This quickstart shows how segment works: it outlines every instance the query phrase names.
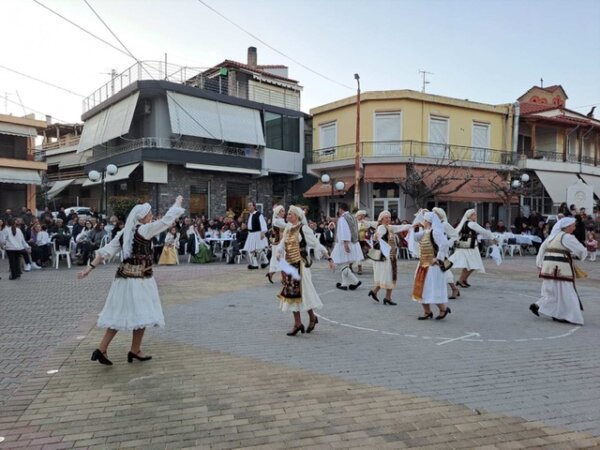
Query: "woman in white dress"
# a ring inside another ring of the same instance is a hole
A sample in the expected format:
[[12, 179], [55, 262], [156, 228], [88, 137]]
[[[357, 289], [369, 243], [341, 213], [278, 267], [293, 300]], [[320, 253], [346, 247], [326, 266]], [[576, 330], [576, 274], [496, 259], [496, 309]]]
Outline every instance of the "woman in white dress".
[[392, 299], [392, 294], [397, 282], [397, 258], [398, 238], [396, 234], [410, 229], [413, 225], [390, 225], [391, 219], [391, 213], [388, 211], [382, 211], [379, 215], [374, 239], [379, 242], [384, 241], [390, 248], [390, 252], [389, 256], [380, 261], [373, 261], [374, 279], [374, 287], [368, 294], [374, 301], [379, 302], [377, 294], [380, 289], [385, 289], [386, 293], [383, 302], [384, 305], [398, 305]]
[[271, 284], [273, 284], [272, 276], [279, 271], [277, 258], [275, 256], [277, 247], [281, 241], [281, 237], [286, 226], [285, 218], [286, 214], [285, 209], [283, 205], [278, 205], [273, 210], [271, 229], [269, 237], [271, 248], [271, 256], [268, 273], [265, 275]]
[[412, 296], [413, 300], [421, 303], [423, 310], [423, 316], [419, 316], [417, 320], [426, 320], [434, 317], [430, 305], [435, 303], [439, 310], [436, 320], [442, 320], [452, 311], [447, 305], [448, 299], [446, 283], [446, 278], [440, 266], [447, 257], [449, 249], [448, 240], [443, 230], [443, 226], [437, 215], [432, 212], [426, 212], [423, 217], [422, 225], [424, 229], [414, 233], [414, 240], [419, 243], [419, 264], [417, 268]]
[[174, 265], [178, 264], [178, 256], [177, 251], [179, 247], [179, 234], [176, 226], [172, 226], [167, 233], [165, 239], [163, 249], [159, 258], [158, 265]]
[[[282, 271], [282, 288], [278, 296], [281, 310], [285, 312], [292, 311], [294, 318], [294, 328], [286, 334], [293, 337], [299, 332], [312, 332], [319, 321], [313, 310], [322, 308], [323, 305], [313, 285], [311, 276], [309, 256], [307, 252], [307, 247], [313, 247], [316, 255], [321, 255], [327, 258], [331, 269], [335, 267], [326, 249], [319, 242], [313, 232], [306, 223], [302, 209], [295, 206], [290, 206], [287, 216], [288, 222], [280, 242], [276, 249], [275, 257], [278, 261], [283, 257], [291, 272], [297, 270], [299, 277]], [[306, 330], [301, 320], [301, 314], [304, 310], [309, 316], [309, 324]]]
[[542, 244], [536, 259], [536, 264], [540, 271], [539, 277], [543, 279], [541, 290], [541, 298], [535, 303], [530, 305], [530, 310], [536, 315], [542, 314], [549, 317], [556, 321], [580, 325], [584, 324], [582, 312], [583, 308], [575, 286], [576, 271], [573, 265], [572, 254], [582, 260], [587, 256], [587, 250], [576, 238], [573, 233], [576, 227], [576, 220], [572, 217], [567, 217], [559, 220], [554, 226], [551, 233]]
[[131, 363], [135, 359], [143, 362], [153, 358], [142, 353], [141, 346], [145, 328], [151, 326], [164, 327], [164, 319], [157, 286], [152, 273], [153, 253], [151, 245], [151, 238], [169, 228], [177, 218], [186, 211], [181, 207], [182, 197], [178, 196], [174, 204], [160, 220], [152, 222], [151, 206], [147, 203], [135, 206], [129, 214], [124, 228], [106, 245], [97, 251], [94, 259], [87, 268], [78, 273], [78, 278], [83, 279], [104, 260], [109, 260], [121, 250], [124, 258], [117, 271], [103, 309], [99, 315], [97, 327], [107, 328], [98, 348], [93, 352], [91, 359], [105, 365], [113, 365], [107, 355], [108, 346], [119, 330], [132, 330], [133, 334], [131, 347], [126, 359]]
[[460, 223], [455, 229], [458, 233], [459, 237], [457, 243], [457, 247], [450, 259], [454, 268], [462, 268], [461, 274], [456, 284], [466, 289], [471, 286], [467, 281], [472, 272], [477, 271], [485, 274], [485, 269], [479, 252], [477, 236], [480, 235], [484, 238], [492, 240], [495, 245], [496, 243], [495, 236], [489, 231], [477, 224], [477, 214], [475, 209], [470, 209], [465, 212]]
[[[454, 246], [454, 243], [459, 239], [459, 235], [455, 228], [448, 222], [446, 213], [443, 208], [435, 207], [431, 209], [438, 217], [442, 223], [446, 236], [448, 240], [448, 244], [450, 249]], [[460, 291], [455, 283], [454, 276], [452, 270], [449, 269], [444, 272], [448, 286], [450, 287], [452, 292], [449, 299], [455, 299], [460, 296]]]

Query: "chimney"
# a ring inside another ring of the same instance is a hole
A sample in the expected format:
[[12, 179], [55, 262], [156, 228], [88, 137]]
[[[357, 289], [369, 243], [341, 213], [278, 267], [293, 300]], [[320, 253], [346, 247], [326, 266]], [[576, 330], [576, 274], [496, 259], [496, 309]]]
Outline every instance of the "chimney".
[[52, 124], [52, 117], [51, 115], [47, 115], [45, 116], [46, 122], [46, 123], [48, 126]]
[[247, 65], [251, 67], [256, 67], [257, 65], [257, 51], [256, 47], [250, 47], [248, 48], [247, 61]]

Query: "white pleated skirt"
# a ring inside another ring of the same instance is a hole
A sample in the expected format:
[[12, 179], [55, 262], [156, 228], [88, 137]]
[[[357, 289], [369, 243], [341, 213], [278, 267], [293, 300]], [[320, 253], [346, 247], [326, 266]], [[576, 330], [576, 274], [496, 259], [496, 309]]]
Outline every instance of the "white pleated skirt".
[[261, 232], [260, 231], [256, 232], [252, 232], [248, 233], [248, 236], [244, 246], [243, 250], [247, 252], [255, 252], [253, 251], [264, 249], [268, 247], [268, 241], [266, 237], [262, 239], [260, 238]]
[[350, 253], [345, 251], [343, 243], [336, 243], [332, 251], [331, 256], [335, 264], [345, 264], [357, 262], [362, 261], [364, 258], [362, 250], [359, 243], [349, 243]]
[[374, 281], [374, 287], [378, 287], [384, 289], [394, 289], [396, 286], [396, 282], [393, 281], [392, 270], [392, 265], [390, 260], [387, 258], [383, 261], [373, 261]]
[[277, 245], [271, 245], [271, 258], [269, 264], [269, 273], [276, 273], [280, 271], [278, 263], [279, 263], [276, 257], [276, 251]]
[[449, 259], [454, 263], [453, 268], [457, 269], [460, 268], [464, 268], [468, 270], [475, 270], [482, 273], [485, 273], [485, 270], [481, 256], [477, 247], [472, 249], [456, 249]]
[[119, 330], [133, 330], [156, 326], [163, 328], [165, 323], [155, 278], [114, 278], [103, 309], [100, 313], [97, 323], [97, 327]]
[[539, 308], [539, 313], [549, 317], [566, 320], [574, 324], [583, 325], [584, 321], [577, 293], [572, 282], [545, 279], [542, 283], [540, 300], [536, 303]]
[[440, 269], [438, 266], [430, 266], [427, 272], [425, 279], [421, 303], [426, 304], [444, 304], [448, 302], [447, 288], [446, 283], [447, 283], [445, 274]]

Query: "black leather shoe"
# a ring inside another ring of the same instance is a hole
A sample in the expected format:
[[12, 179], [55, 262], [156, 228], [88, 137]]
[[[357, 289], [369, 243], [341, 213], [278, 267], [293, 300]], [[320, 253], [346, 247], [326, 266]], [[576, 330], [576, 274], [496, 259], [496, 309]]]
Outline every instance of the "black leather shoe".
[[132, 363], [134, 358], [140, 361], [147, 361], [152, 359], [152, 356], [147, 356], [141, 357], [137, 354], [130, 351], [127, 355], [127, 359], [128, 363]]
[[303, 324], [299, 325], [301, 326], [296, 327], [290, 332], [286, 333], [288, 337], [289, 336], [294, 336], [299, 332], [301, 332], [303, 335], [305, 332], [305, 328]]
[[264, 269], [265, 268], [269, 266], [269, 264], [267, 263], [262, 263], [260, 267]]
[[534, 303], [530, 305], [529, 310], [534, 314], [539, 317], [539, 306]]
[[392, 301], [393, 300], [384, 298], [383, 303], [385, 305], [389, 305], [393, 306], [397, 305], [397, 303]]
[[273, 284], [272, 275], [271, 273], [267, 273], [265, 276], [269, 281], [272, 285]]
[[307, 334], [312, 332], [317, 324], [319, 323], [318, 321], [318, 317], [315, 316], [315, 320], [309, 322], [309, 326], [306, 328], [306, 332]]
[[431, 312], [424, 316], [420, 316], [419, 315], [418, 320], [425, 320], [432, 319], [433, 317], [433, 313]]
[[346, 286], [342, 286], [341, 283], [338, 282], [336, 285], [336, 289], [337, 288], [341, 290], [348, 290], [348, 287]]
[[97, 361], [102, 364], [107, 365], [113, 365], [113, 363], [98, 349], [97, 349], [92, 353], [91, 360], [93, 361]]
[[439, 320], [440, 320], [444, 319], [447, 315], [451, 313], [451, 310], [448, 306], [445, 311], [443, 313], [439, 315], [434, 319]]
[[368, 294], [368, 296], [372, 298], [375, 301], [379, 303], [380, 300], [378, 298], [375, 292], [371, 290], [370, 290]]
[[353, 285], [350, 285], [349, 288], [351, 290], [356, 290], [362, 283], [361, 281], [357, 281], [359, 282]]
[[253, 270], [258, 269], [258, 266], [248, 265], [248, 269]]

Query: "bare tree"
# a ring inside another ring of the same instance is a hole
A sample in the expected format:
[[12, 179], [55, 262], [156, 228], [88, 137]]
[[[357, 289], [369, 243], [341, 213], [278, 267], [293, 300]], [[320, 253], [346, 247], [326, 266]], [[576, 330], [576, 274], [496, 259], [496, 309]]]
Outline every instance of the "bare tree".
[[440, 195], [448, 195], [461, 190], [472, 178], [471, 170], [467, 167], [459, 167], [455, 165], [453, 161], [443, 162], [433, 165], [429, 165], [407, 164], [407, 174], [405, 178], [397, 178], [395, 181], [403, 192], [412, 198], [417, 208], [421, 208], [425, 207], [428, 200]]

